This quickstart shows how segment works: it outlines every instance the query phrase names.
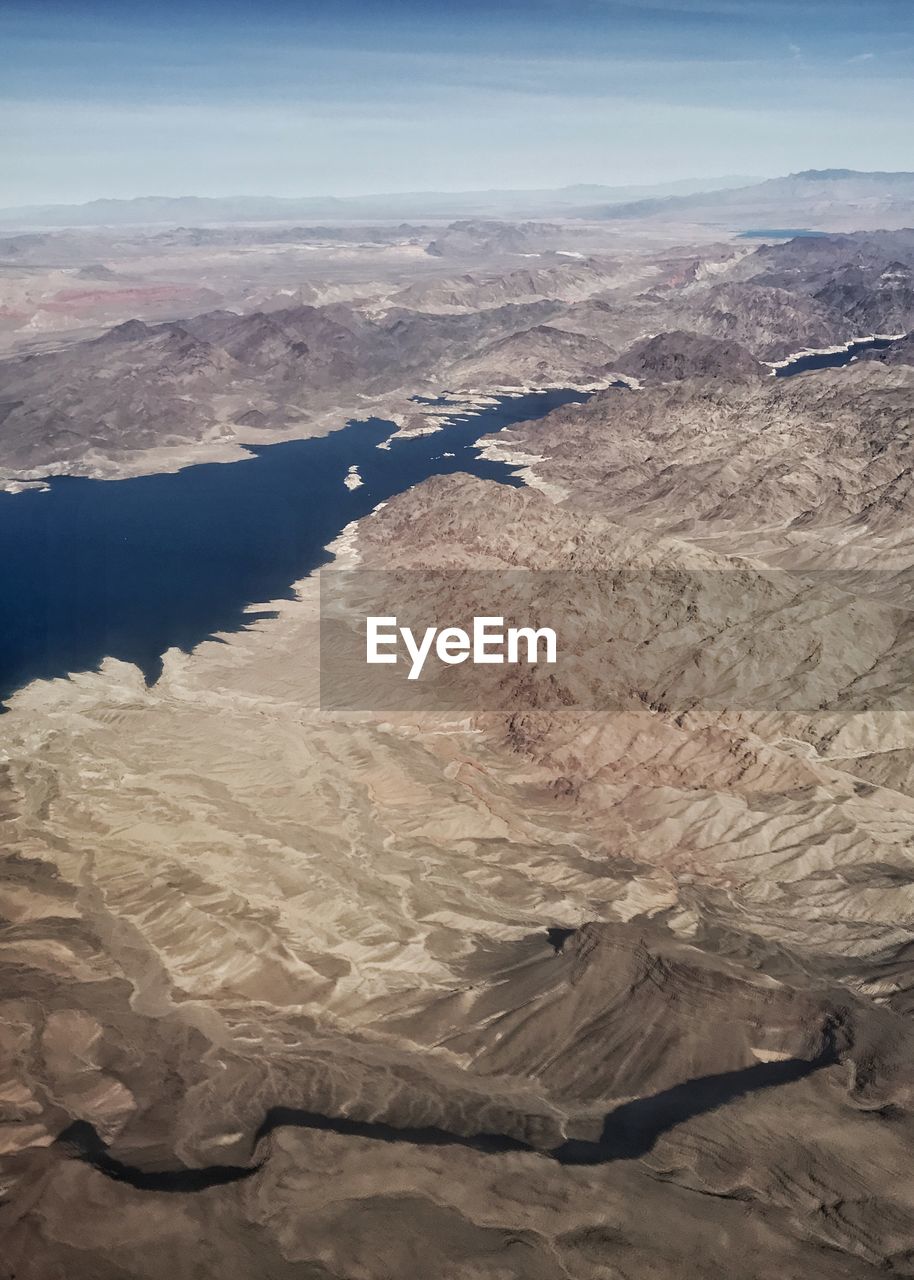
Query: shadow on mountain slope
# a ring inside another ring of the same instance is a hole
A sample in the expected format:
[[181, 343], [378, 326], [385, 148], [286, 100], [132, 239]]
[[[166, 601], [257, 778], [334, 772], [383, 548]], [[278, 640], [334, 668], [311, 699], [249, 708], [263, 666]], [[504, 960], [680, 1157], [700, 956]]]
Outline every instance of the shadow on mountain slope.
[[[798, 1081], [839, 1061], [831, 1040], [823, 1053], [810, 1060], [791, 1058], [693, 1079], [651, 1096], [626, 1102], [607, 1113], [599, 1140], [569, 1140], [550, 1150], [541, 1151], [525, 1141], [500, 1134], [460, 1135], [437, 1127], [399, 1128], [382, 1122], [357, 1120], [280, 1106], [269, 1109], [254, 1137], [254, 1146], [279, 1127], [296, 1127], [379, 1141], [419, 1145], [457, 1145], [487, 1154], [521, 1151], [534, 1152], [565, 1165], [606, 1163], [645, 1156], [663, 1134], [691, 1119], [710, 1112], [748, 1094]], [[147, 1171], [114, 1159], [92, 1125], [77, 1120], [61, 1133], [56, 1142], [108, 1177], [145, 1191], [193, 1192], [246, 1179], [260, 1170], [263, 1160], [252, 1166], [215, 1165], [199, 1168]]]

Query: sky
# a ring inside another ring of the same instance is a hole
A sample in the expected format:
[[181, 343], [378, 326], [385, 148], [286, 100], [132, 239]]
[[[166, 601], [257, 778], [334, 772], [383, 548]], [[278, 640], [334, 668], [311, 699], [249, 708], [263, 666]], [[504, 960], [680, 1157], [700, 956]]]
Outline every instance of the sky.
[[352, 195], [381, 192], [554, 187], [580, 182], [626, 185], [738, 174], [773, 176], [806, 168], [914, 169], [914, 0], [377, 0], [144, 0], [0, 1], [0, 206], [148, 195]]

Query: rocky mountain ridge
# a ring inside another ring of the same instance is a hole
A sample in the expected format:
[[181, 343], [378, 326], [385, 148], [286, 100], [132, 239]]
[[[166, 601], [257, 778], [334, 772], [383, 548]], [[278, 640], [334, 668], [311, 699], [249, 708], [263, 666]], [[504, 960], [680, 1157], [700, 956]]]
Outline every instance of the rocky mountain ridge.
[[695, 353], [702, 339], [736, 346], [712, 346], [679, 372], [700, 373], [702, 364], [716, 351], [716, 376], [742, 377], [758, 360], [777, 360], [796, 350], [840, 345], [870, 332], [902, 333], [914, 328], [914, 238], [903, 232], [795, 241], [742, 254], [710, 252], [698, 266], [661, 254], [633, 264], [590, 258], [417, 284], [393, 294], [383, 306], [356, 301], [278, 306], [242, 314], [224, 309], [158, 325], [129, 321], [98, 339], [0, 363], [0, 461], [7, 476], [121, 466], [152, 448], [219, 449], [249, 440], [252, 426], [275, 435], [307, 434], [336, 411], [340, 425], [362, 397], [401, 415], [413, 394], [607, 381], [644, 360], [642, 342], [680, 331]]

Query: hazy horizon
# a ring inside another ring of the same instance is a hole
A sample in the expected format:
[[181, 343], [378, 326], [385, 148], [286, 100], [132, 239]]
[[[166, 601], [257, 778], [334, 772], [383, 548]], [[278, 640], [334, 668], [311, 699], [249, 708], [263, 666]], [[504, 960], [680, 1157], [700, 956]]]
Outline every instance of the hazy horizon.
[[167, 195], [312, 197], [555, 188], [582, 183], [614, 186], [649, 185], [718, 174], [780, 175], [809, 168], [914, 169], [908, 122], [914, 112], [914, 26], [891, 0], [862, 5], [851, 0], [638, 0], [530, 0], [493, 6], [470, 0], [457, 6], [411, 0], [346, 0], [330, 5], [267, 0], [255, 10], [241, 3], [165, 0], [154, 9], [112, 0], [48, 0], [38, 8], [3, 4], [0, 27], [6, 51], [0, 207]]
[[620, 184], [601, 183], [585, 179], [560, 186], [521, 187], [441, 188], [407, 188], [357, 191], [342, 195], [332, 191], [325, 191], [279, 195], [267, 190], [254, 192], [225, 191], [204, 195], [195, 191], [144, 191], [132, 196], [113, 196], [101, 194], [84, 201], [64, 202], [45, 201], [31, 205], [1, 206], [9, 209], [36, 207], [84, 207], [92, 204], [113, 202], [172, 201], [192, 200], [209, 201], [272, 201], [297, 202], [342, 201], [351, 202], [415, 197], [460, 196], [557, 193], [579, 189], [622, 190], [642, 188], [662, 188], [680, 186], [712, 191], [716, 184], [729, 188], [744, 184], [749, 185], [782, 175], [741, 175], [722, 174], [678, 179], [667, 182]]

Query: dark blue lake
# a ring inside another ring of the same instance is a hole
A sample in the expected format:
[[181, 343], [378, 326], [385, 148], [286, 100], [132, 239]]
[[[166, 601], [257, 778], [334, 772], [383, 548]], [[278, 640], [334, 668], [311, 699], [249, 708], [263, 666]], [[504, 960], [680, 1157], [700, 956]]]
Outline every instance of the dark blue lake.
[[[393, 442], [388, 451], [377, 448], [396, 428], [378, 419], [352, 423], [322, 439], [288, 442], [255, 449], [255, 456], [235, 463], [194, 465], [176, 473], [113, 481], [65, 477], [51, 479], [49, 491], [0, 494], [0, 700], [31, 680], [95, 668], [106, 655], [134, 663], [153, 681], [161, 671], [161, 655], [173, 645], [188, 650], [214, 632], [235, 630], [252, 620], [245, 605], [289, 596], [291, 584], [331, 558], [324, 549], [349, 521], [365, 515], [377, 504], [433, 475], [460, 471], [512, 485], [520, 484], [511, 465], [483, 460], [474, 444], [480, 437], [518, 422], [541, 417], [561, 404], [588, 399], [586, 393], [552, 390], [508, 398], [433, 434]], [[364, 485], [350, 492], [342, 482], [351, 465], [357, 465]]]
[[862, 352], [869, 350], [883, 350], [893, 345], [898, 339], [888, 338], [866, 338], [850, 344], [847, 348], [831, 352], [817, 352], [795, 357], [787, 364], [775, 369], [776, 376], [785, 377], [808, 371], [846, 366]]

